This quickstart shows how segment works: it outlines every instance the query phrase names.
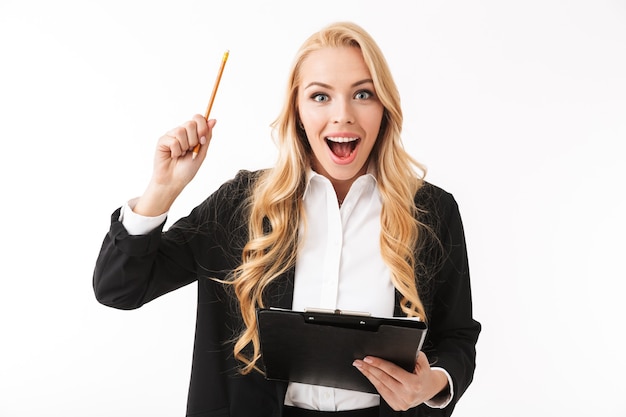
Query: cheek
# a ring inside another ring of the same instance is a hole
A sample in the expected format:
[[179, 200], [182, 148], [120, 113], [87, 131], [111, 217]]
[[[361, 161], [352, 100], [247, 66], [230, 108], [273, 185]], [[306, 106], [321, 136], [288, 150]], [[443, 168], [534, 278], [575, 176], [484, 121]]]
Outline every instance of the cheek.
[[323, 125], [323, 118], [319, 111], [312, 111], [305, 108], [300, 111], [301, 120], [305, 127], [307, 131], [313, 133], [318, 131]]
[[310, 104], [309, 100], [305, 97], [298, 97], [296, 104], [297, 110], [299, 114], [302, 118], [306, 118], [309, 113], [310, 115]]
[[328, 115], [327, 110], [323, 107], [312, 103], [307, 99], [303, 100], [299, 100], [298, 105], [300, 119], [309, 135], [317, 135], [326, 125]]
[[372, 113], [370, 118], [367, 119], [371, 121], [371, 122], [368, 127], [368, 131], [369, 129], [377, 138], [383, 125], [383, 110], [381, 109], [380, 111], [374, 112]]

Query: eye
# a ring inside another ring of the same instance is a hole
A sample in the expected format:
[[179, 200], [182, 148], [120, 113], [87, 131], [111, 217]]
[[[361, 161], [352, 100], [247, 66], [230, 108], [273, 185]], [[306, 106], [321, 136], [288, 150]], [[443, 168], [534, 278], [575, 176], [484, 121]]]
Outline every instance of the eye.
[[317, 102], [325, 102], [329, 100], [329, 99], [328, 95], [321, 93], [316, 93], [311, 96], [311, 99]]
[[354, 98], [358, 100], [366, 100], [373, 97], [373, 93], [371, 91], [365, 90], [360, 90], [362, 91], [358, 91], [355, 95]]

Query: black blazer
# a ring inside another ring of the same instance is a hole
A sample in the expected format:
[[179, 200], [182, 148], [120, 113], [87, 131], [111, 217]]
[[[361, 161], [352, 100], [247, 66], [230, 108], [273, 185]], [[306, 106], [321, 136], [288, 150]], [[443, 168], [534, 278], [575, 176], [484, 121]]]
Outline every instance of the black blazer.
[[[110, 231], [105, 236], [94, 270], [93, 285], [96, 298], [101, 304], [120, 309], [134, 309], [162, 295], [198, 280], [197, 317], [193, 357], [186, 415], [198, 417], [281, 417], [287, 384], [268, 380], [256, 372], [244, 376], [238, 373], [238, 363], [234, 358], [232, 340], [243, 326], [235, 297], [229, 289], [210, 278], [225, 278], [240, 263], [241, 251], [247, 239], [247, 220], [242, 206], [259, 172], [240, 171], [234, 179], [224, 184], [186, 217], [178, 221], [163, 233], [162, 227], [144, 236], [130, 236], [118, 220], [120, 208], [112, 214]], [[426, 239], [419, 252], [422, 265], [417, 269], [420, 294], [429, 318], [429, 330], [424, 350], [431, 362], [447, 370], [453, 379], [455, 393], [453, 402], [443, 410], [431, 409], [424, 404], [406, 412], [394, 412], [381, 400], [381, 416], [448, 416], [472, 379], [475, 366], [475, 346], [481, 325], [472, 318], [471, 296], [464, 233], [456, 202], [450, 194], [426, 182], [414, 198], [420, 210], [420, 220], [430, 226], [437, 238]], [[265, 299], [266, 306], [291, 308], [293, 296], [294, 269], [277, 280], [268, 290]], [[396, 317], [402, 315], [396, 299]]]

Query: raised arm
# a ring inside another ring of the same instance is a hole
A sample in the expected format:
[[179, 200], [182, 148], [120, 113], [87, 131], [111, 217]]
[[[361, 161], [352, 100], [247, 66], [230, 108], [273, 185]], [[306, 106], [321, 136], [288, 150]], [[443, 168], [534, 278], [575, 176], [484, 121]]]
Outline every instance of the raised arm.
[[[96, 297], [102, 304], [121, 309], [129, 309], [136, 308], [161, 295], [194, 281], [197, 277], [195, 271], [197, 264], [194, 252], [198, 248], [191, 247], [182, 239], [164, 238], [162, 231], [163, 224], [143, 234], [131, 235], [125, 227], [120, 215], [122, 211], [118, 210], [112, 214], [110, 229], [104, 239], [94, 270], [93, 285]], [[168, 132], [159, 138], [155, 152], [153, 174], [145, 191], [132, 207], [132, 211], [140, 216], [153, 217], [159, 216], [168, 212], [172, 204], [185, 187], [194, 177], [205, 158], [215, 120], [206, 121], [202, 115], [196, 115], [190, 120]], [[197, 144], [201, 144], [197, 158], [192, 158], [192, 150]], [[193, 221], [193, 216], [187, 221]]]

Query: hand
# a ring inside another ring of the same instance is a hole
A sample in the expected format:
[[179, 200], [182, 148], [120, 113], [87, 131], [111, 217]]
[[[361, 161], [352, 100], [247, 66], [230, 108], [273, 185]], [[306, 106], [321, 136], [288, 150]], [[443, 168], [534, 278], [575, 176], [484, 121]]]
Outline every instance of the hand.
[[427, 357], [423, 352], [419, 352], [413, 374], [390, 362], [379, 358], [367, 356], [362, 360], [355, 360], [353, 365], [363, 373], [374, 386], [382, 397], [394, 411], [404, 411], [419, 405], [435, 396], [447, 386], [448, 382], [444, 373], [436, 370], [431, 370]]
[[[152, 178], [146, 190], [133, 209], [136, 213], [148, 216], [155, 216], [166, 212], [188, 183], [194, 178], [206, 156], [208, 146], [212, 136], [212, 130], [217, 121], [213, 119], [206, 121], [203, 116], [198, 114], [190, 120], [171, 130], [159, 138], [155, 153]], [[196, 158], [192, 158], [192, 150], [197, 144], [201, 144], [200, 149]]]

